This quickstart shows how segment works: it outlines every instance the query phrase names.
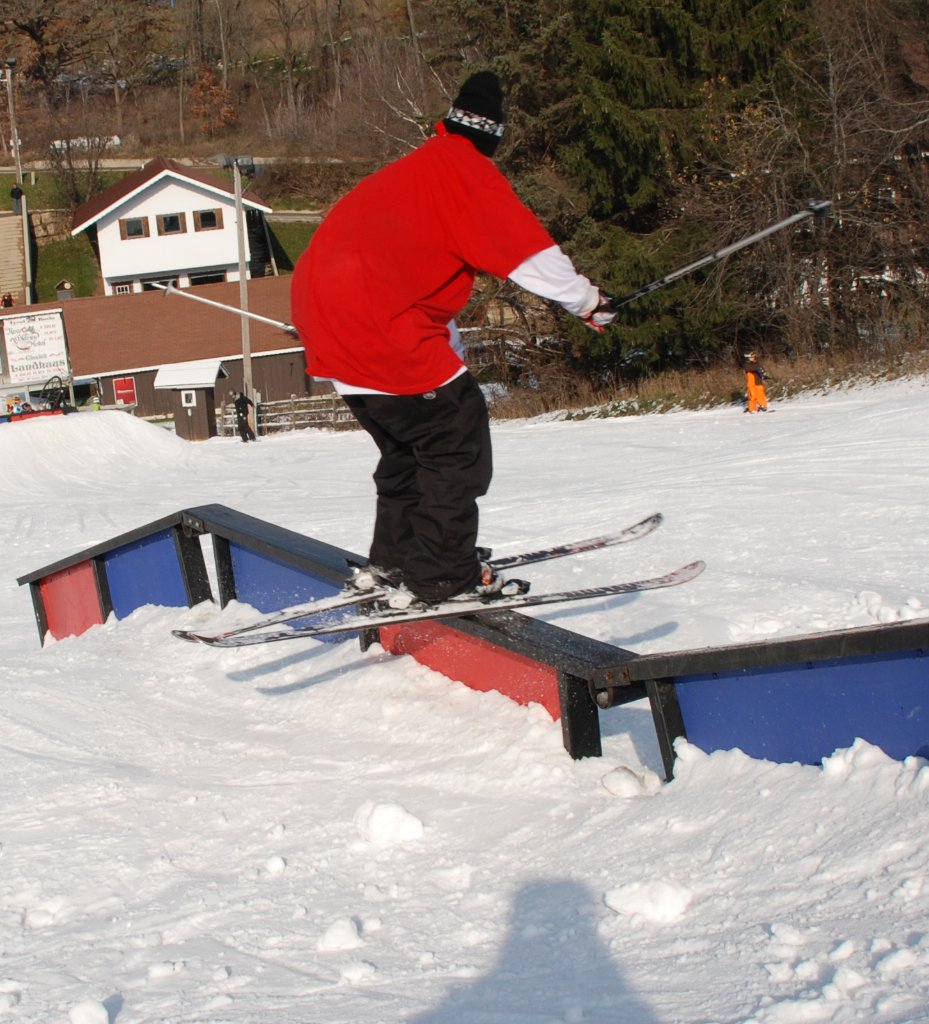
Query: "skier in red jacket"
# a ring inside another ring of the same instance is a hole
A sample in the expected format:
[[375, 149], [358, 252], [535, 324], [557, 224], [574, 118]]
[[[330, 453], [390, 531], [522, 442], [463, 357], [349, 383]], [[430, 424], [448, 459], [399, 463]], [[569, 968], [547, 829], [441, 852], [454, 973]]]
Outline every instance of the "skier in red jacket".
[[488, 491], [492, 473], [489, 417], [483, 396], [453, 343], [458, 333], [453, 321], [468, 302], [478, 270], [514, 281], [517, 285], [558, 303], [599, 331], [615, 317], [609, 298], [580, 274], [531, 211], [523, 205], [492, 160], [504, 130], [503, 98], [497, 76], [485, 71], [469, 76], [435, 134], [412, 152], [366, 178], [334, 206], [299, 259], [292, 280], [292, 319], [307, 350], [308, 374], [330, 381], [381, 451], [375, 474], [377, 506], [368, 580], [401, 584], [412, 598], [431, 603], [459, 596], [508, 591], [507, 583], [480, 560], [477, 499]]

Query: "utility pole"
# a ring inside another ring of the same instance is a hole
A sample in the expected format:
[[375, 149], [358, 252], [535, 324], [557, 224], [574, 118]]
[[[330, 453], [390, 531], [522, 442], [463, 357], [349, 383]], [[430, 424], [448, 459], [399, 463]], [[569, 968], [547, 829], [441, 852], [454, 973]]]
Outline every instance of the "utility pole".
[[[237, 238], [240, 308], [245, 312], [249, 310], [248, 301], [247, 270], [245, 252], [245, 234], [244, 211], [242, 199], [242, 176], [240, 162], [241, 158], [235, 157], [233, 162]], [[242, 316], [241, 321], [241, 330], [243, 361], [243, 382], [245, 394], [253, 399], [253, 386], [251, 356], [249, 318]], [[253, 429], [258, 425], [253, 423]]]
[[[241, 318], [241, 331], [243, 362], [243, 390], [246, 396], [254, 401], [248, 308], [248, 297], [246, 251], [246, 229], [242, 196], [242, 176], [243, 172], [250, 176], [254, 174], [254, 159], [249, 156], [231, 156], [222, 154], [212, 159], [219, 165], [233, 170], [236, 219], [240, 308], [244, 314]], [[254, 409], [249, 407], [249, 420], [257, 436], [257, 415]]]
[[23, 180], [20, 147], [16, 120], [15, 105], [15, 97], [13, 79], [14, 71], [16, 64], [16, 58], [9, 57], [4, 60], [5, 67], [1, 70], [6, 84], [12, 136], [11, 143], [14, 153], [18, 186], [23, 184]]

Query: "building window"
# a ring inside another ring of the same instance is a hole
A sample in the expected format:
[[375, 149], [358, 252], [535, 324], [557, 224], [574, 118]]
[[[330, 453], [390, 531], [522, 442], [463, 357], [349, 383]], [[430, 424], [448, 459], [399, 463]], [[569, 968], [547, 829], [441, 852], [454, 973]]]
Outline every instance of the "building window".
[[225, 271], [220, 271], [216, 272], [208, 272], [197, 274], [190, 274], [189, 281], [192, 286], [215, 283], [225, 282], [227, 280]]
[[168, 277], [164, 278], [154, 278], [141, 281], [143, 291], [147, 291], [162, 290], [170, 285], [177, 289], [179, 280], [175, 277]]
[[131, 283], [120, 283], [114, 285], [113, 291], [115, 295], [126, 295], [132, 293], [132, 287]]
[[195, 231], [204, 231], [221, 229], [223, 225], [222, 209], [217, 208], [213, 209], [194, 211], [193, 215], [194, 219]]
[[172, 214], [157, 215], [157, 227], [159, 235], [164, 235], [186, 233], [186, 215], [183, 213], [172, 213]]
[[121, 218], [119, 221], [120, 235], [121, 239], [126, 240], [148, 237], [150, 234], [148, 217], [133, 217], [131, 218]]

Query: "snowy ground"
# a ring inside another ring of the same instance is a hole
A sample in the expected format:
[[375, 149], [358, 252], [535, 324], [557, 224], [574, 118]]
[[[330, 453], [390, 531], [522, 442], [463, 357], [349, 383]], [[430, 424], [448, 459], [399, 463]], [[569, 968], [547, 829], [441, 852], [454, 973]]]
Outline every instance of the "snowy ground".
[[[41, 649], [28, 593], [15, 577], [187, 506], [215, 501], [363, 554], [371, 531], [373, 447], [362, 434], [306, 432], [245, 445], [225, 438], [193, 445], [115, 411], [1, 426], [3, 570], [0, 589], [0, 1020], [33, 1024], [395, 1024], [782, 1024], [929, 1021], [929, 766], [917, 758], [900, 764], [862, 741], [814, 766], [778, 765], [682, 745], [674, 782], [659, 782], [660, 760], [647, 707], [637, 704], [603, 713], [604, 758], [572, 762], [545, 711], [465, 689], [403, 657], [310, 641], [221, 652], [177, 642], [169, 630], [232, 620], [244, 609], [144, 610]], [[502, 424], [495, 427], [496, 477], [483, 506], [483, 539], [499, 553], [595, 534], [661, 509], [666, 525], [636, 545], [537, 567], [536, 588], [604, 582], [706, 558], [707, 573], [685, 588], [536, 613], [554, 623], [645, 653], [860, 625], [926, 615], [929, 482], [928, 380], [784, 402], [765, 418], [727, 410], [603, 421]]]

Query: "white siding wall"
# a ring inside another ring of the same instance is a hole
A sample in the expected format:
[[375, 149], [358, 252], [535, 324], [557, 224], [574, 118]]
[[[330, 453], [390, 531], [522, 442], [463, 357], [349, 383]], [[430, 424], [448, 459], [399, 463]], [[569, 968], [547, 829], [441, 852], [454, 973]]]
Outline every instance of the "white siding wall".
[[[233, 199], [192, 183], [181, 183], [169, 178], [153, 182], [138, 195], [123, 203], [114, 211], [103, 216], [98, 223], [98, 239], [101, 267], [106, 293], [111, 295], [113, 280], [148, 278], [160, 275], [179, 277], [185, 286], [190, 272], [220, 268], [227, 271], [227, 280], [238, 281], [238, 273], [235, 205]], [[184, 233], [159, 236], [157, 218], [160, 214], [185, 214], [187, 228]], [[121, 239], [119, 220], [147, 216], [149, 237]], [[219, 230], [195, 231], [195, 211], [221, 209], [223, 225]], [[246, 261], [250, 258], [246, 233]]]

